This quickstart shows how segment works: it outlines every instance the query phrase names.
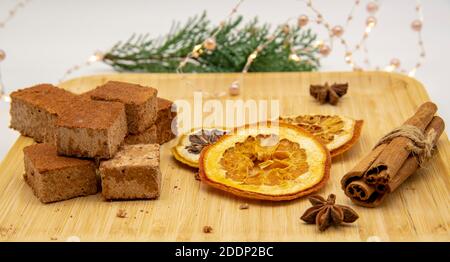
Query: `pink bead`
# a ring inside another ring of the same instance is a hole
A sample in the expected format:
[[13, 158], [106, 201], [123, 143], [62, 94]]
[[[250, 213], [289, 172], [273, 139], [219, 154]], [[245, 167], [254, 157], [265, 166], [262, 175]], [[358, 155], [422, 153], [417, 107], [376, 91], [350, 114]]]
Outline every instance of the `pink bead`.
[[214, 38], [210, 37], [211, 38], [207, 38], [204, 42], [204, 46], [206, 49], [211, 51], [215, 49], [217, 44], [216, 45], [216, 40]]
[[309, 21], [309, 20], [308, 16], [304, 15], [301, 15], [298, 19], [298, 25], [299, 27], [303, 27], [307, 25]]
[[421, 21], [417, 19], [418, 20], [414, 20], [411, 24], [411, 28], [415, 31], [417, 32], [421, 31], [422, 27], [422, 23]]
[[5, 51], [4, 51], [0, 49], [0, 63], [2, 61], [6, 58], [6, 54]]
[[332, 29], [332, 35], [338, 37], [342, 36], [342, 35], [344, 32], [344, 30], [342, 26], [336, 25], [338, 26], [334, 26]]
[[324, 45], [321, 46], [319, 50], [319, 53], [323, 56], [328, 56], [331, 51], [331, 48], [329, 46], [324, 44]]
[[400, 60], [396, 58], [392, 58], [390, 62], [391, 66], [398, 67], [400, 66]]
[[238, 82], [236, 81], [234, 81], [229, 88], [229, 91], [230, 95], [235, 96], [240, 94], [240, 86]]
[[366, 7], [368, 13], [369, 12], [371, 14], [373, 14], [377, 12], [378, 10], [378, 4], [375, 2], [369, 2]]

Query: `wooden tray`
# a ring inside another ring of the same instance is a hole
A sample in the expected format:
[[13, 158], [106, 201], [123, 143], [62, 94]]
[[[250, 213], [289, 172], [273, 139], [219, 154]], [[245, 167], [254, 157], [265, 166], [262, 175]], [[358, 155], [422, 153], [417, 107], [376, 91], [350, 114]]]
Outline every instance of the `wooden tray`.
[[[377, 236], [382, 241], [450, 241], [450, 174], [449, 170], [450, 148], [447, 135], [443, 134], [438, 143], [438, 151], [432, 160], [391, 195], [380, 208], [370, 209], [352, 205], [340, 188], [340, 178], [365, 155], [383, 134], [402, 123], [422, 102], [430, 100], [421, 83], [401, 75], [377, 72], [357, 73], [257, 73], [245, 75], [241, 98], [266, 99], [280, 99], [281, 113], [288, 114], [313, 113], [346, 115], [364, 120], [365, 124], [360, 141], [348, 152], [334, 159], [331, 171], [331, 179], [319, 193], [323, 195], [335, 193], [339, 203], [350, 205], [360, 214], [360, 219], [354, 224], [330, 229], [320, 234], [313, 225], [305, 225], [299, 218], [310, 204], [305, 198], [283, 203], [274, 203], [242, 199], [208, 187], [194, 179], [194, 170], [178, 164], [171, 156], [170, 149], [174, 141], [163, 145], [161, 155], [161, 168], [163, 176], [161, 199], [153, 201], [104, 202], [99, 194], [46, 205], [39, 202], [21, 177], [24, 172], [22, 148], [33, 143], [32, 139], [20, 137], [0, 165], [0, 241], [64, 241], [71, 236], [77, 236], [83, 241], [337, 241], [365, 241], [372, 236]], [[172, 99], [192, 99], [194, 90], [202, 89], [209, 92], [226, 91], [231, 82], [237, 78], [238, 74], [203, 74], [182, 76], [171, 74], [114, 74], [79, 78], [65, 82], [60, 86], [77, 93], [86, 91], [108, 80], [129, 81], [157, 87], [161, 97]], [[348, 82], [350, 87], [347, 95], [342, 98], [338, 106], [319, 105], [310, 96], [308, 90], [310, 84], [316, 84], [326, 82]], [[115, 215], [120, 208], [127, 212], [127, 218], [119, 218]], [[206, 224], [212, 226], [213, 232], [207, 235], [201, 231]], [[249, 203], [250, 207], [247, 211], [238, 208], [243, 203]]]

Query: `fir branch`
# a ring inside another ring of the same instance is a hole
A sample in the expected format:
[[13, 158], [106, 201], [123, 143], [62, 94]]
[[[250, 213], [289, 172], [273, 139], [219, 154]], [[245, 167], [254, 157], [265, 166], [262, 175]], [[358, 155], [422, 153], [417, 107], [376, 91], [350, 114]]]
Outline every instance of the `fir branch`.
[[[249, 55], [259, 46], [265, 42], [271, 35], [275, 34], [275, 39], [266, 46], [253, 62], [249, 70], [250, 72], [315, 71], [320, 65], [317, 48], [312, 45], [317, 36], [310, 29], [306, 30], [296, 26], [289, 28], [289, 32], [282, 31], [283, 25], [278, 27], [272, 32], [268, 24], [259, 24], [257, 17], [242, 26], [244, 17], [240, 16], [225, 24], [223, 28], [216, 35], [217, 46], [215, 50], [205, 52], [197, 58], [192, 58], [183, 69], [184, 72], [240, 72], [243, 68]], [[195, 45], [201, 43], [220, 28], [217, 26], [211, 26], [205, 12], [199, 16], [192, 17], [183, 25], [174, 22], [168, 34], [163, 37], [151, 40], [147, 34], [141, 35], [132, 35], [126, 42], [118, 42], [105, 55], [102, 61], [119, 71], [148, 72], [175, 72], [179, 64], [192, 50]], [[293, 49], [300, 58], [300, 62], [288, 59]]]

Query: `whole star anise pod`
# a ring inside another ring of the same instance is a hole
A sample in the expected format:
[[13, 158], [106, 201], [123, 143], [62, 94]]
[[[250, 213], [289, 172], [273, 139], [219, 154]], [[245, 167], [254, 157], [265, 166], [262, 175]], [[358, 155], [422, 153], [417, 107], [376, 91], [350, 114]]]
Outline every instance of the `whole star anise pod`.
[[347, 223], [351, 223], [355, 221], [359, 218], [358, 214], [352, 209], [349, 207], [335, 204], [336, 195], [330, 194], [326, 201], [323, 197], [316, 195], [308, 198], [313, 206], [306, 210], [301, 219], [309, 224], [316, 224], [319, 230], [323, 231], [332, 225], [338, 226], [343, 222]]
[[225, 134], [226, 134], [226, 131], [216, 130], [218, 129], [209, 130], [205, 130], [203, 129], [195, 134], [189, 135], [189, 140], [191, 144], [187, 146], [186, 147], [189, 153], [198, 154], [202, 151], [203, 148], [207, 146], [216, 142], [219, 138]]
[[315, 98], [322, 104], [327, 103], [331, 103], [329, 104], [336, 105], [338, 102], [339, 98], [346, 94], [348, 87], [348, 83], [340, 84], [335, 83], [330, 86], [327, 82], [323, 85], [310, 85], [310, 94]]

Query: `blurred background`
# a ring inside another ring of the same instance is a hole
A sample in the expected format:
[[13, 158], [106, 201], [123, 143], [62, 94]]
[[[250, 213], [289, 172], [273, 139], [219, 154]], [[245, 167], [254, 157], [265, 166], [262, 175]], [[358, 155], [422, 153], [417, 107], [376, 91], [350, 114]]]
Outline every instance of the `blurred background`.
[[[18, 9], [13, 17], [0, 31], [0, 49], [5, 51], [6, 57], [0, 64], [2, 79], [6, 93], [25, 87], [44, 82], [57, 84], [66, 71], [74, 65], [84, 63], [96, 50], [107, 50], [120, 40], [126, 40], [134, 33], [149, 33], [152, 38], [166, 34], [174, 20], [184, 22], [189, 17], [200, 14], [205, 9], [212, 22], [218, 23], [226, 17], [237, 1], [233, 0], [214, 1], [210, 0], [189, 0], [183, 1], [169, 0], [159, 1], [137, 0], [117, 0], [113, 1], [101, 0], [90, 1], [86, 0], [71, 1], [67, 0], [34, 0], [26, 3], [23, 8]], [[450, 1], [446, 0], [423, 1], [422, 6], [424, 18], [422, 32], [423, 40], [426, 51], [426, 58], [414, 77], [424, 84], [432, 100], [438, 104], [440, 115], [449, 123], [450, 74], [448, 64], [450, 60]], [[417, 43], [417, 34], [411, 28], [411, 22], [417, 17], [415, 0], [397, 0], [395, 1], [378, 1], [377, 24], [373, 29], [367, 42], [371, 63], [385, 68], [393, 58], [397, 58], [405, 68], [412, 68], [417, 63], [420, 53]], [[306, 1], [290, 0], [277, 1], [273, 0], [245, 0], [236, 13], [249, 20], [257, 16], [261, 22], [265, 22], [275, 26], [281, 24], [291, 17], [295, 18], [303, 14], [313, 17], [313, 13], [306, 7]], [[331, 25], [345, 25], [348, 13], [354, 4], [353, 0], [314, 0], [314, 5]], [[0, 159], [2, 159], [18, 136], [18, 132], [9, 129], [9, 104], [2, 101], [0, 105]], [[360, 5], [354, 10], [353, 20], [345, 32], [345, 38], [350, 43], [357, 43], [366, 26], [367, 13], [366, 6], [369, 1], [361, 1]], [[340, 45], [335, 43], [333, 50], [328, 56], [321, 58], [321, 71], [346, 71], [351, 70], [344, 58], [344, 48]], [[102, 63], [96, 63], [71, 74], [68, 78], [101, 73], [114, 72], [110, 67]], [[10, 0], [0, 0], [0, 20], [8, 16], [10, 10], [20, 1]], [[321, 38], [326, 38], [328, 33], [322, 26], [312, 22], [307, 25]]]

